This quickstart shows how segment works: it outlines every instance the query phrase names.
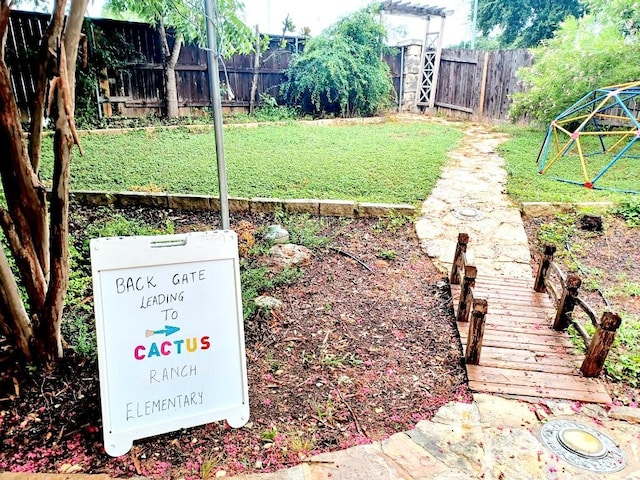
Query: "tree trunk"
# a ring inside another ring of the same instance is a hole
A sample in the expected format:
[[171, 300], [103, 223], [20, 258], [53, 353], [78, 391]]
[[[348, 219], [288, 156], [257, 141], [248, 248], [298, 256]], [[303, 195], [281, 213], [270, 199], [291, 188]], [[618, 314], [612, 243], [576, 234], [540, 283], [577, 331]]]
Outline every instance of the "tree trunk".
[[256, 94], [258, 85], [260, 66], [261, 49], [260, 42], [260, 37], [259, 28], [256, 24], [255, 30], [255, 34], [256, 38], [253, 70], [253, 74], [250, 93], [249, 114], [251, 115], [254, 113], [256, 100]]
[[183, 41], [182, 37], [179, 33], [176, 37], [173, 49], [169, 48], [167, 35], [165, 25], [161, 24], [157, 28], [160, 34], [163, 53], [163, 61], [165, 85], [165, 94], [166, 116], [169, 118], [175, 118], [179, 116], [178, 96], [177, 87], [176, 74], [175, 70]]
[[[72, 0], [65, 25], [66, 0], [57, 0], [42, 46], [35, 80], [36, 90], [31, 106], [32, 124], [28, 149], [24, 144], [19, 112], [17, 108], [4, 58], [4, 45], [10, 10], [10, 1], [0, 0], [0, 37], [2, 41], [0, 56], [0, 149], [3, 153], [0, 169], [7, 206], [6, 210], [0, 207], [0, 222], [28, 299], [28, 311], [22, 300], [14, 274], [4, 253], [0, 255], [0, 328], [29, 362], [32, 359], [44, 364], [52, 363], [62, 356], [60, 326], [68, 282], [68, 200], [69, 170], [72, 147], [79, 143], [73, 120], [75, 80], [75, 67], [82, 24], [88, 0]], [[56, 130], [54, 144], [54, 172], [49, 219], [44, 187], [39, 179], [38, 171], [41, 145], [42, 119], [46, 103], [45, 96], [47, 83], [57, 106]]]
[[68, 286], [69, 272], [69, 230], [68, 225], [70, 165], [73, 148], [77, 140], [74, 136], [73, 114], [75, 103], [75, 84], [76, 62], [81, 31], [88, 0], [77, 0], [78, 7], [70, 11], [67, 19], [63, 43], [64, 47], [61, 51], [59, 74], [65, 76], [69, 87], [59, 88], [57, 97], [58, 111], [54, 141], [54, 161], [53, 182], [50, 203], [50, 256], [51, 270], [44, 310], [40, 314], [41, 320], [37, 338], [42, 340], [39, 355], [48, 363], [62, 357], [62, 339], [60, 330], [64, 304]]

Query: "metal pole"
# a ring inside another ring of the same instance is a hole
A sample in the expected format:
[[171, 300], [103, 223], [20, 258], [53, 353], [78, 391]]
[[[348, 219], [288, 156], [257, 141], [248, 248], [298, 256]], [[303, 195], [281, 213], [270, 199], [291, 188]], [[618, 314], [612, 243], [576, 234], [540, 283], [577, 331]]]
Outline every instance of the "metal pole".
[[226, 170], [225, 161], [222, 116], [222, 111], [219, 78], [218, 53], [215, 32], [215, 26], [213, 22], [213, 13], [215, 10], [215, 0], [204, 0], [205, 13], [207, 30], [208, 49], [207, 54], [209, 81], [215, 138], [220, 203], [221, 223], [224, 230], [230, 229], [228, 198]]
[[407, 50], [407, 46], [402, 46], [401, 50], [400, 71], [399, 87], [398, 98], [398, 113], [402, 113], [403, 109], [403, 105], [404, 83], [404, 67], [405, 55]]
[[473, 50], [475, 49], [475, 45], [477, 32], [477, 16], [478, 4], [478, 0], [474, 0], [473, 4], [472, 21], [472, 28], [471, 49]]

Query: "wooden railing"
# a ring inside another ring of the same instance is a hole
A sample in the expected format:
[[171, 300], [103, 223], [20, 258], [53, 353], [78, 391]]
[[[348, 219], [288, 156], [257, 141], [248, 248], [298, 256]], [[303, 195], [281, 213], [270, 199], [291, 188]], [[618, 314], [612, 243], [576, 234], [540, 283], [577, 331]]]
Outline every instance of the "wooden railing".
[[[554, 330], [566, 330], [569, 326], [573, 326], [584, 341], [586, 348], [586, 354], [580, 370], [585, 377], [596, 377], [600, 375], [614, 339], [621, 322], [619, 315], [610, 311], [605, 311], [599, 319], [593, 309], [580, 297], [578, 292], [582, 282], [576, 274], [566, 274], [552, 261], [557, 248], [548, 244], [542, 254], [534, 286], [535, 292], [548, 292], [555, 302], [556, 306], [556, 313], [553, 324]], [[590, 336], [584, 326], [575, 320], [574, 310], [577, 307], [584, 312], [595, 328], [594, 336]], [[556, 288], [551, 278], [554, 274], [559, 280], [560, 288]]]
[[466, 363], [475, 365], [479, 363], [485, 326], [485, 319], [488, 308], [487, 299], [475, 298], [473, 291], [477, 274], [477, 268], [468, 264], [466, 256], [467, 245], [469, 241], [469, 234], [459, 232], [457, 245], [450, 276], [450, 284], [460, 284], [461, 288], [456, 318], [456, 322], [469, 322], [469, 327], [465, 357]]

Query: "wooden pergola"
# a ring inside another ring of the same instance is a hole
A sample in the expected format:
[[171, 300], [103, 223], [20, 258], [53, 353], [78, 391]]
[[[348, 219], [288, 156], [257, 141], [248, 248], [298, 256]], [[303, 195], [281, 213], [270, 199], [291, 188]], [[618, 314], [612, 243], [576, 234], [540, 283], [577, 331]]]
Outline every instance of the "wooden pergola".
[[[421, 62], [421, 74], [417, 89], [416, 100], [416, 107], [422, 107], [435, 108], [435, 99], [442, 47], [442, 41], [446, 16], [454, 12], [441, 7], [413, 4], [409, 2], [393, 0], [387, 0], [382, 3], [382, 13], [417, 17], [426, 20], [426, 29], [425, 38], [422, 45]], [[431, 17], [440, 17], [440, 31], [431, 32]]]

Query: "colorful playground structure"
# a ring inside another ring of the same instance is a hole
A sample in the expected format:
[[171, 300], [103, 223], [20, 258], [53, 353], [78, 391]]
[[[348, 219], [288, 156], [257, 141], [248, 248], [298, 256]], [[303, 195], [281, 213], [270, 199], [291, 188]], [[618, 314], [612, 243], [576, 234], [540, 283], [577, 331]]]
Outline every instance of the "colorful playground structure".
[[[569, 162], [575, 162], [578, 158], [583, 181], [565, 178], [553, 177], [558, 180], [576, 184], [589, 188], [617, 190], [628, 193], [640, 193], [640, 179], [633, 183], [636, 188], [617, 188], [613, 186], [603, 186], [595, 184], [621, 160], [636, 159], [640, 162], [640, 152], [635, 152], [633, 147], [640, 138], [640, 99], [635, 98], [640, 94], [640, 81], [599, 88], [587, 94], [552, 121], [547, 131], [545, 139], [537, 158], [539, 173], [546, 174], [553, 165], [565, 158]], [[596, 156], [602, 157], [596, 161]]]

